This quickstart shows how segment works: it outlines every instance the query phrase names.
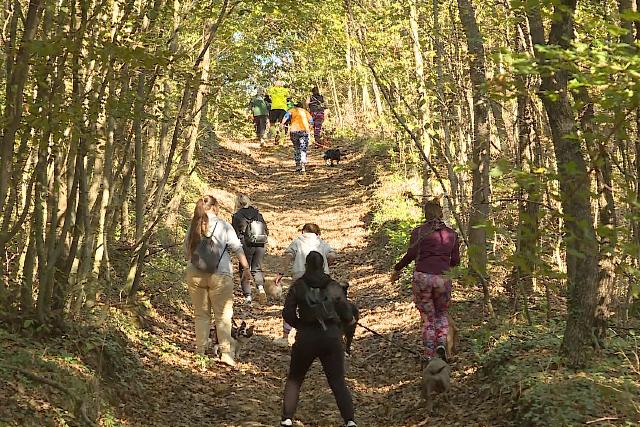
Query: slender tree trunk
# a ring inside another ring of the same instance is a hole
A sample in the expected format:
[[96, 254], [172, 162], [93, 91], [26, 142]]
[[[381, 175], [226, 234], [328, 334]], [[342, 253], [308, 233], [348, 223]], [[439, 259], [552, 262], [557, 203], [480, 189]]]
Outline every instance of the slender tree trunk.
[[[183, 151], [178, 168], [179, 172], [173, 192], [173, 196], [168, 205], [168, 215], [167, 224], [173, 224], [175, 220], [178, 209], [182, 201], [183, 195], [183, 189], [189, 177], [189, 172], [192, 168], [193, 158], [199, 133], [201, 126], [202, 111], [207, 101], [205, 92], [209, 81], [210, 53], [208, 48], [201, 64], [201, 73], [197, 83], [196, 96], [192, 111], [192, 121], [189, 127], [187, 135], [187, 146]], [[210, 25], [205, 23], [205, 35], [204, 39], [206, 39], [206, 31], [210, 30]]]
[[[449, 125], [449, 112], [448, 101], [445, 97], [443, 69], [442, 63], [445, 55], [440, 35], [440, 19], [439, 15], [440, 7], [440, 0], [433, 0], [432, 8], [433, 10], [433, 32], [434, 44], [436, 52], [434, 59], [436, 68], [436, 95], [440, 102], [440, 122], [441, 136], [440, 147], [446, 164], [449, 181], [451, 197], [452, 201], [456, 202], [458, 195], [458, 177], [454, 170], [455, 160], [453, 156], [451, 132]], [[445, 207], [449, 214], [457, 209], [455, 204], [450, 206], [448, 202]]]
[[[427, 131], [429, 119], [429, 107], [426, 87], [424, 63], [419, 33], [418, 20], [419, 20], [418, 3], [416, 0], [410, 0], [409, 5], [409, 18], [411, 39], [414, 61], [414, 70], [417, 84], [418, 100], [418, 109], [417, 113], [418, 121], [418, 125], [415, 132], [418, 139], [427, 159], [431, 160], [431, 142], [430, 137]], [[423, 196], [425, 199], [431, 196], [431, 189], [430, 182], [431, 172], [427, 162], [423, 163]]]
[[473, 127], [472, 168], [472, 204], [469, 219], [469, 260], [472, 271], [477, 275], [483, 286], [485, 299], [489, 312], [493, 317], [493, 311], [490, 301], [487, 279], [487, 247], [486, 226], [489, 218], [489, 208], [490, 186], [489, 180], [490, 138], [488, 115], [487, 97], [483, 89], [486, 82], [483, 38], [479, 30], [471, 0], [458, 0], [460, 18], [466, 35], [468, 50], [471, 57], [470, 68], [470, 77], [472, 84], [474, 122]]
[[[2, 212], [9, 187], [9, 179], [12, 172], [15, 138], [21, 122], [23, 110], [24, 88], [29, 74], [30, 64], [29, 59], [33, 40], [37, 30], [42, 12], [43, 0], [30, 0], [21, 41], [13, 64], [7, 64], [7, 70], [10, 74], [7, 78], [4, 115], [4, 130], [2, 136], [0, 148], [0, 212]], [[13, 38], [15, 35], [14, 20], [12, 26]], [[18, 10], [14, 10], [15, 19], [17, 19]], [[15, 2], [16, 7], [19, 7], [19, 3]]]

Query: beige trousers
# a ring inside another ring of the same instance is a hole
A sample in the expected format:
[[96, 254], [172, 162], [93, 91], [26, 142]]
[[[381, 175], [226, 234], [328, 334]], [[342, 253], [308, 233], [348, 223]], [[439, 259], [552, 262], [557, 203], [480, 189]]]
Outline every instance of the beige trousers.
[[232, 277], [225, 275], [211, 274], [202, 272], [189, 264], [186, 271], [186, 279], [193, 306], [195, 320], [196, 352], [200, 354], [204, 354], [210, 333], [211, 325], [211, 311], [213, 311], [218, 339], [221, 353], [232, 353], [234, 345], [231, 335], [233, 308], [233, 281]]

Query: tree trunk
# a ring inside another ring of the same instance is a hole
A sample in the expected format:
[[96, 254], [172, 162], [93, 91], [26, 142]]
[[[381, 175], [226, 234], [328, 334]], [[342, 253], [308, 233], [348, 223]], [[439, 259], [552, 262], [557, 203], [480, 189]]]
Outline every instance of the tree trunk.
[[[31, 43], [37, 31], [42, 11], [43, 0], [30, 0], [21, 41], [14, 63], [6, 65], [8, 71], [5, 97], [4, 126], [0, 148], [0, 211], [2, 213], [9, 185], [9, 180], [12, 170], [15, 139], [22, 117], [23, 109], [24, 89], [29, 73], [30, 64], [29, 60], [31, 48]], [[17, 9], [14, 13], [16, 19], [19, 12]], [[15, 26], [12, 30], [15, 38]], [[15, 5], [19, 7], [19, 2]]]
[[[193, 158], [201, 125], [202, 111], [207, 101], [205, 92], [209, 81], [210, 53], [208, 48], [201, 64], [201, 73], [198, 80], [196, 91], [196, 97], [191, 114], [192, 120], [189, 127], [187, 135], [187, 146], [183, 151], [180, 162], [178, 166], [178, 175], [175, 186], [173, 190], [173, 196], [168, 205], [168, 216], [166, 222], [168, 224], [173, 224], [176, 218], [176, 214], [183, 198], [183, 188], [189, 178], [189, 172], [192, 168]], [[210, 25], [205, 24], [205, 40], [207, 35], [206, 31], [210, 30]]]
[[[543, 75], [540, 88], [542, 101], [545, 107], [551, 129], [560, 183], [560, 195], [565, 221], [565, 240], [567, 255], [568, 305], [568, 318], [562, 348], [571, 365], [576, 367], [583, 366], [591, 356], [595, 344], [594, 327], [597, 323], [598, 287], [598, 248], [591, 210], [590, 185], [586, 162], [581, 149], [580, 141], [575, 138], [576, 126], [570, 99], [567, 90], [568, 73], [562, 69], [552, 73]], [[548, 44], [568, 48], [574, 36], [573, 21], [577, 0], [563, 0], [554, 7], [555, 17], [551, 25]], [[528, 16], [533, 44], [543, 46], [546, 44], [539, 3], [528, 11]], [[536, 49], [536, 59], [544, 65], [547, 59], [544, 50]]]
[[[410, 0], [409, 5], [409, 18], [411, 39], [414, 61], [414, 71], [416, 79], [418, 96], [417, 100], [418, 106], [417, 117], [418, 123], [415, 133], [419, 141], [423, 151], [427, 159], [431, 160], [431, 142], [430, 137], [427, 131], [429, 118], [429, 109], [426, 86], [424, 63], [419, 33], [418, 20], [418, 2], [415, 0]], [[423, 198], [425, 200], [431, 196], [431, 189], [430, 182], [431, 172], [427, 162], [423, 162]]]
[[443, 69], [442, 64], [444, 57], [444, 50], [440, 36], [440, 24], [439, 20], [440, 0], [433, 0], [433, 36], [436, 53], [434, 59], [436, 67], [436, 95], [440, 102], [440, 148], [446, 164], [450, 188], [451, 199], [455, 204], [446, 203], [444, 207], [445, 211], [445, 217], [449, 217], [456, 209], [455, 203], [458, 197], [458, 177], [454, 170], [455, 159], [453, 154], [451, 133], [449, 125], [449, 105], [445, 96]]
[[469, 261], [472, 272], [476, 274], [483, 286], [485, 298], [489, 312], [493, 316], [493, 311], [490, 301], [487, 279], [487, 248], [486, 227], [488, 222], [489, 210], [490, 185], [489, 181], [490, 137], [488, 115], [487, 97], [483, 88], [486, 83], [484, 42], [477, 23], [471, 0], [458, 0], [458, 5], [460, 17], [467, 40], [468, 51], [471, 58], [469, 73], [472, 85], [473, 105], [472, 180], [472, 204], [470, 208], [469, 225]]

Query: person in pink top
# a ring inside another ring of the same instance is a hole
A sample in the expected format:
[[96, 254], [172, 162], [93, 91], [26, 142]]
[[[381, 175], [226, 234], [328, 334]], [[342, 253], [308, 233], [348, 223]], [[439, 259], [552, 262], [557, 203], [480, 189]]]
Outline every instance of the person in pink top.
[[408, 249], [405, 255], [395, 266], [391, 278], [392, 282], [396, 282], [400, 276], [401, 270], [412, 262], [415, 262], [412, 285], [414, 301], [423, 322], [422, 336], [424, 347], [424, 355], [428, 360], [436, 354], [446, 361], [446, 343], [448, 331], [448, 305], [451, 298], [452, 280], [444, 275], [450, 268], [459, 265], [460, 260], [458, 236], [455, 231], [447, 226], [442, 219], [443, 215], [441, 205], [435, 200], [425, 202], [424, 208], [425, 222], [412, 231]]

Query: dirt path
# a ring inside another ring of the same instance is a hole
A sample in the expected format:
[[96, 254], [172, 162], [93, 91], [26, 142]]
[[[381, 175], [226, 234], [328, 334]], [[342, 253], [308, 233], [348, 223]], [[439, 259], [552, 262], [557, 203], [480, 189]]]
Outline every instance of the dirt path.
[[[200, 158], [199, 171], [229, 207], [235, 190], [248, 192], [267, 220], [271, 233], [266, 266], [268, 281], [274, 278], [277, 258], [306, 222], [317, 222], [322, 230], [322, 237], [334, 247], [340, 258], [331, 275], [351, 283], [351, 296], [361, 308], [361, 322], [404, 346], [419, 349], [419, 325], [408, 291], [388, 283], [388, 269], [391, 261], [369, 234], [366, 221], [371, 209], [367, 187], [362, 185], [364, 174], [373, 174], [374, 164], [364, 165], [358, 147], [341, 146], [349, 155], [339, 167], [323, 166], [318, 149], [310, 152], [309, 172], [304, 175], [294, 173], [290, 147], [278, 150], [258, 150], [256, 144], [224, 140], [221, 145]], [[204, 369], [192, 356], [193, 339], [188, 296], [183, 291], [179, 302], [161, 310], [166, 322], [161, 326], [179, 350], [178, 355], [165, 356], [149, 369], [143, 381], [152, 411], [127, 409], [127, 419], [142, 425], [239, 426], [258, 426], [277, 425], [281, 409], [281, 397], [289, 359], [288, 350], [275, 347], [271, 341], [281, 334], [280, 304], [244, 306], [237, 286], [234, 318], [255, 324], [256, 335], [246, 347], [236, 369], [216, 365]], [[360, 426], [386, 426], [427, 425], [437, 422], [449, 425], [493, 425], [481, 416], [461, 382], [455, 387], [458, 394], [452, 403], [440, 405], [440, 416], [428, 418], [419, 395], [419, 365], [413, 355], [359, 327], [354, 345], [354, 355], [348, 362], [348, 383], [353, 392], [357, 420]], [[296, 417], [297, 426], [336, 426], [342, 423], [333, 398], [317, 361], [304, 384]], [[460, 363], [455, 369], [469, 372], [470, 367]], [[222, 215], [229, 220], [231, 211]]]

